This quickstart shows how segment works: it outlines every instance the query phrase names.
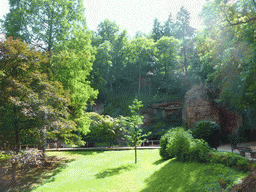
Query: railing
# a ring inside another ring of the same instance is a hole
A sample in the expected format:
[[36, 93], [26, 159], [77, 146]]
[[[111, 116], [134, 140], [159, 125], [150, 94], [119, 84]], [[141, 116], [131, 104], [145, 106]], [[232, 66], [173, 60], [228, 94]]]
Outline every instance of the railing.
[[155, 145], [159, 146], [160, 144], [160, 140], [147, 140], [143, 142], [141, 146], [152, 146], [153, 147]]
[[[151, 147], [155, 146], [159, 146], [160, 144], [160, 140], [148, 140], [144, 141], [141, 145], [141, 147], [151, 146]], [[66, 146], [57, 142], [53, 143], [47, 143], [47, 147], [48, 149], [53, 148], [65, 148]], [[24, 144], [19, 146], [19, 150], [26, 148], [37, 148], [41, 146], [34, 144]], [[96, 147], [96, 142], [86, 142], [86, 143], [84, 147], [88, 148], [92, 147]]]
[[[155, 146], [159, 146], [160, 144], [160, 140], [148, 140], [144, 141], [141, 145], [141, 147], [149, 146], [153, 146], [151, 147]], [[98, 143], [94, 142], [86, 142], [85, 147], [87, 148], [92, 147], [96, 147], [96, 144]]]
[[[48, 143], [46, 144], [48, 149], [51, 148], [65, 148], [66, 146], [62, 144], [56, 142], [54, 143]], [[20, 149], [29, 148], [37, 148], [41, 146], [34, 144], [23, 144], [25, 145], [20, 145], [19, 149], [22, 150]]]

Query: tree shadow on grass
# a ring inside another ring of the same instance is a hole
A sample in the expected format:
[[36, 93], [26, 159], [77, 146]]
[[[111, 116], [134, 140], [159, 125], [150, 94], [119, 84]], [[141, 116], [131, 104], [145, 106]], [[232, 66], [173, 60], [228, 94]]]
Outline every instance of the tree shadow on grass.
[[86, 156], [90, 155], [94, 155], [106, 152], [103, 150], [97, 150], [95, 151], [62, 151], [66, 154], [75, 155], [82, 155]]
[[153, 163], [154, 165], [158, 165], [166, 161], [167, 160], [161, 159], [158, 160]]
[[55, 180], [55, 176], [61, 172], [67, 167], [67, 163], [74, 161], [74, 159], [57, 159], [56, 157], [50, 156], [52, 160], [51, 162], [46, 165], [42, 167], [24, 169], [20, 168], [16, 171], [16, 184], [12, 185], [10, 181], [11, 179], [11, 171], [10, 166], [6, 165], [4, 169], [1, 170], [6, 172], [5, 173], [0, 179], [0, 191], [6, 192], [19, 191], [30, 191], [35, 188], [39, 185], [44, 182], [51, 182]]
[[98, 179], [102, 179], [106, 177], [115, 176], [113, 175], [118, 175], [127, 170], [129, 171], [133, 169], [134, 168], [136, 167], [133, 165], [122, 165], [122, 166], [115, 168], [109, 168], [101, 171], [94, 176]]
[[[141, 192], [145, 192], [166, 191], [196, 191], [197, 186], [197, 182], [204, 180], [205, 176], [201, 173], [204, 172], [204, 166], [200, 166], [200, 164], [194, 163], [184, 163], [176, 161], [176, 159], [170, 159], [169, 162], [151, 175], [143, 182], [147, 183], [147, 187], [142, 190]], [[219, 191], [220, 189], [218, 185], [219, 184], [213, 183], [212, 188], [208, 190], [211, 191]], [[159, 163], [160, 161], [159, 160], [154, 163]]]

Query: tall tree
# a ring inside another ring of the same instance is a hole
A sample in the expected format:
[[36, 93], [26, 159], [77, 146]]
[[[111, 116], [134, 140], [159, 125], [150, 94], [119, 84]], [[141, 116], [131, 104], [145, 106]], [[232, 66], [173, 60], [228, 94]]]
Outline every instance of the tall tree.
[[[249, 19], [255, 16], [255, 10], [254, 1], [242, 1], [231, 3], [225, 1], [215, 0], [206, 4], [202, 12], [204, 22], [207, 27], [204, 32], [207, 36], [205, 43], [201, 42], [197, 44], [204, 66], [208, 66], [214, 70], [209, 74], [207, 79], [211, 81], [221, 89], [221, 100], [231, 103], [234, 106], [239, 109], [248, 107], [255, 108], [253, 100], [255, 93], [254, 86], [255, 88], [255, 67], [255, 38], [254, 33], [255, 23]], [[211, 27], [214, 22], [215, 26]], [[209, 10], [213, 10], [210, 13]]]
[[[114, 65], [118, 64], [117, 58], [118, 60], [117, 54], [121, 51], [122, 47], [119, 47], [120, 50], [117, 50], [115, 47], [117, 40], [119, 36], [118, 31], [119, 33], [119, 28], [115, 22], [111, 22], [110, 20], [106, 19], [98, 25], [97, 34], [98, 36], [95, 37], [95, 44], [97, 40], [97, 44], [96, 47], [105, 42], [106, 41], [110, 42], [111, 47], [112, 47], [110, 52], [111, 58], [111, 65], [109, 70], [104, 72], [107, 78], [107, 85], [108, 85], [111, 92], [113, 92], [113, 84], [116, 78], [116, 74], [117, 76], [115, 69], [117, 66]], [[116, 56], [113, 55], [115, 54]]]
[[157, 53], [157, 49], [155, 46], [155, 44], [152, 39], [148, 39], [144, 37], [139, 37], [130, 41], [129, 46], [127, 50], [127, 55], [128, 61], [125, 70], [126, 73], [123, 74], [123, 78], [130, 79], [128, 80], [132, 82], [132, 87], [137, 90], [133, 92], [138, 92], [140, 95], [141, 91], [141, 76], [145, 76], [148, 72], [153, 71], [155, 67], [154, 65], [156, 53]]
[[[113, 83], [115, 90], [120, 89], [122, 89], [122, 84], [119, 83], [123, 76], [126, 63], [127, 58], [126, 57], [127, 55], [126, 48], [128, 45], [128, 34], [126, 30], [125, 30], [119, 34], [115, 40], [113, 44], [112, 63], [112, 68], [111, 72], [112, 78], [110, 78]], [[111, 87], [113, 90], [112, 86]]]
[[0, 138], [1, 145], [6, 145], [18, 152], [22, 139], [22, 132], [30, 130], [37, 130], [40, 134], [40, 141], [37, 142], [42, 146], [43, 152], [45, 152], [45, 140], [48, 132], [61, 132], [65, 130], [69, 134], [75, 127], [75, 123], [69, 120], [69, 115], [67, 111], [67, 106], [70, 98], [66, 97], [67, 94], [60, 83], [49, 80], [46, 75], [44, 65], [48, 60], [48, 56], [30, 49], [27, 45], [18, 40], [14, 40], [10, 37], [4, 42], [0, 44], [0, 58], [1, 64], [0, 69], [4, 72], [5, 76], [0, 76], [0, 84], [1, 88], [0, 97], [0, 111], [1, 115], [0, 124]]
[[86, 32], [82, 30], [78, 25], [77, 27], [72, 30], [73, 37], [69, 40], [63, 41], [56, 47], [56, 51], [53, 53], [52, 58], [54, 73], [54, 79], [62, 83], [64, 87], [64, 89], [68, 91], [71, 98], [71, 101], [69, 105], [69, 110], [71, 115], [71, 119], [76, 123], [76, 130], [85, 134], [89, 131], [90, 120], [89, 115], [85, 113], [87, 101], [93, 103], [93, 100], [97, 97], [98, 91], [96, 91], [91, 87], [90, 83], [87, 79], [91, 72], [94, 59], [95, 49], [91, 45], [91, 32]]
[[174, 30], [174, 24], [172, 20], [172, 17], [171, 12], [168, 19], [164, 24], [163, 29], [163, 36], [167, 36], [168, 37], [173, 36], [175, 35]]
[[98, 35], [102, 38], [100, 43], [103, 43], [105, 40], [110, 41], [111, 45], [113, 43], [119, 31], [119, 28], [116, 23], [111, 21], [108, 19], [105, 20], [98, 25], [98, 27], [97, 31]]
[[163, 35], [162, 27], [160, 23], [157, 18], [155, 18], [153, 26], [152, 34], [152, 38], [153, 38], [155, 42], [160, 39]]
[[[50, 53], [49, 56], [50, 57], [53, 50], [54, 46], [63, 40], [68, 39], [71, 35], [71, 30], [75, 27], [75, 23], [84, 29], [86, 29], [86, 25], [85, 21], [83, 4], [82, 0], [59, 0], [55, 1], [45, 0], [9, 0], [10, 7], [10, 11], [2, 22], [2, 27], [7, 37], [11, 36], [15, 38], [20, 37], [22, 41], [26, 41], [31, 45], [39, 48]], [[51, 71], [51, 66], [50, 61], [47, 65], [49, 71]]]
[[107, 86], [108, 84], [108, 80], [112, 65], [112, 53], [113, 45], [107, 40], [97, 46], [96, 49], [97, 47], [97, 53], [95, 56], [95, 60], [93, 63], [93, 68], [88, 79], [91, 83], [91, 86], [95, 89], [99, 90], [98, 100], [104, 100], [109, 90]]
[[160, 73], [164, 73], [163, 86], [167, 96], [167, 91], [169, 86], [168, 77], [171, 73], [171, 70], [173, 70], [177, 67], [178, 59], [178, 55], [180, 47], [181, 42], [173, 37], [166, 37], [164, 36], [156, 42], [156, 46], [158, 50], [157, 56], [159, 65], [158, 68]]
[[194, 34], [195, 29], [189, 26], [190, 22], [190, 13], [182, 6], [180, 10], [177, 15], [177, 18], [176, 25], [178, 29], [179, 35], [179, 39], [181, 39], [183, 40], [183, 44], [181, 52], [182, 52], [183, 56], [183, 64], [185, 72], [185, 80], [187, 79], [188, 61], [188, 55], [187, 55], [189, 47], [188, 46], [188, 41]]

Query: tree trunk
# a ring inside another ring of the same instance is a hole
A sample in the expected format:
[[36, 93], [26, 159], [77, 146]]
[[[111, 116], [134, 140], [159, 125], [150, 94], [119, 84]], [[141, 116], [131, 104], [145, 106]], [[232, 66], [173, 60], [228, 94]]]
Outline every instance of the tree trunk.
[[18, 126], [19, 126], [16, 118], [17, 118], [16, 108], [14, 105], [14, 111], [15, 117], [14, 121], [15, 133], [15, 144], [14, 149], [15, 155], [18, 155], [19, 149], [18, 144], [19, 146], [19, 133]]
[[135, 165], [137, 162], [137, 145], [136, 147], [137, 143], [136, 142], [135, 149]]
[[137, 136], [136, 136], [134, 144], [135, 144], [135, 165], [137, 162]]
[[42, 146], [42, 161], [44, 165], [45, 162], [45, 153], [46, 149], [45, 151], [46, 147], [46, 129], [45, 124], [42, 129], [41, 131], [40, 129], [41, 135], [41, 139], [42, 143], [41, 148]]
[[18, 163], [16, 162], [11, 164], [13, 165], [12, 166], [11, 171], [12, 175], [11, 184], [10, 184], [13, 188], [16, 184], [16, 172]]

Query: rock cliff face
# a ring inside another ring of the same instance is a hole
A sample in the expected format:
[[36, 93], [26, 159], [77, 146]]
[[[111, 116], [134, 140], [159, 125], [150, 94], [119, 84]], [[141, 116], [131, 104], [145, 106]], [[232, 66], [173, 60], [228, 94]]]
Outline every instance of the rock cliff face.
[[238, 127], [242, 124], [242, 116], [235, 112], [236, 111], [229, 110], [224, 106], [220, 105], [218, 106], [213, 104], [213, 99], [209, 97], [209, 94], [206, 87], [202, 85], [200, 86], [195, 86], [189, 91], [187, 93], [185, 97], [185, 101], [183, 107], [183, 112], [182, 114], [183, 120], [186, 126], [192, 129], [195, 124], [196, 123], [201, 120], [206, 120], [215, 122], [220, 124], [222, 129], [222, 131], [221, 136], [225, 137], [229, 134], [233, 134], [237, 132], [238, 131]]
[[183, 107], [182, 101], [177, 100], [170, 102], [166, 102], [154, 104], [147, 108], [140, 111], [139, 112], [140, 114], [144, 116], [144, 124], [141, 126], [145, 127], [151, 125], [156, 117], [156, 116], [160, 116], [163, 119], [168, 119], [168, 116], [173, 115], [181, 115], [182, 109], [182, 105]]
[[95, 112], [101, 115], [104, 110], [104, 104], [101, 102], [95, 102], [94, 106], [93, 104], [92, 106], [88, 101], [87, 106], [87, 108], [94, 112]]
[[[167, 127], [173, 120], [168, 121], [168, 119], [175, 117], [181, 117], [182, 115], [183, 122], [186, 126], [192, 129], [197, 122], [201, 120], [206, 120], [215, 122], [220, 124], [222, 129], [221, 137], [226, 137], [230, 134], [234, 134], [238, 131], [238, 127], [242, 125], [242, 117], [236, 111], [228, 110], [226, 106], [220, 105], [213, 105], [213, 98], [209, 95], [213, 94], [218, 95], [218, 92], [209, 94], [209, 91], [207, 87], [203, 85], [199, 86], [194, 86], [187, 92], [184, 100], [177, 100], [170, 102], [155, 103], [148, 107], [140, 110], [139, 113], [144, 116], [144, 124], [141, 126], [145, 127], [149, 126], [154, 123], [156, 119], [163, 121], [167, 121]], [[96, 105], [90, 106], [94, 112], [101, 114], [104, 109], [104, 103], [96, 103]]]

